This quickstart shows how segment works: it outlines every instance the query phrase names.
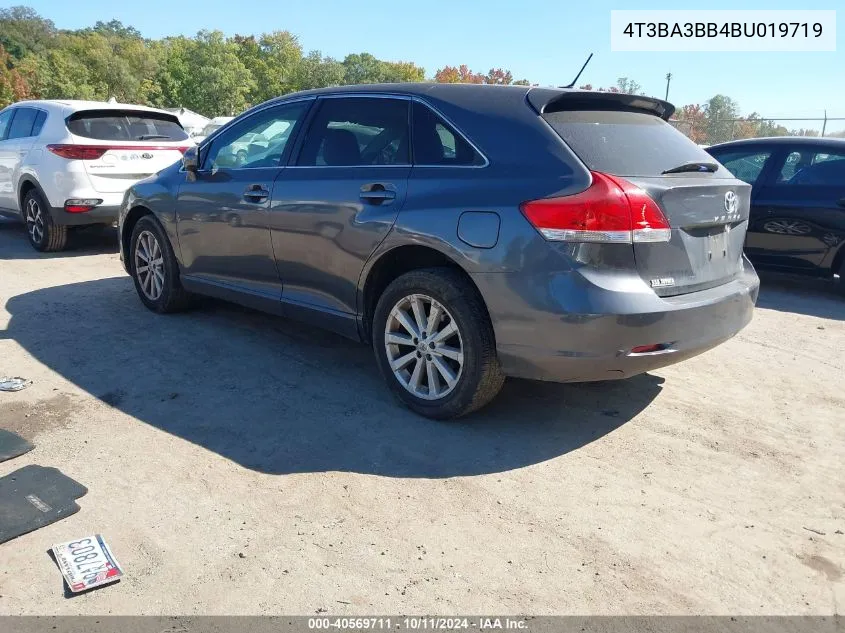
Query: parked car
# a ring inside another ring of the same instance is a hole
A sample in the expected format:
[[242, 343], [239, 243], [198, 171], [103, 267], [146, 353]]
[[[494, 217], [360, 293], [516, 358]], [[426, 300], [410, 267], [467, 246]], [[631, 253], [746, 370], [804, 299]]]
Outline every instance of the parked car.
[[[442, 420], [469, 413], [493, 399], [507, 376], [566, 382], [624, 378], [693, 357], [736, 334], [751, 319], [759, 283], [742, 250], [751, 189], [665, 122], [674, 108], [664, 101], [638, 96], [541, 88], [434, 84], [398, 84], [330, 88], [288, 95], [253, 108], [186, 153], [183, 161], [128, 189], [120, 215], [121, 255], [145, 307], [166, 314], [189, 306], [191, 294], [210, 295], [312, 323], [372, 344], [378, 365], [391, 389], [414, 411]], [[218, 162], [247, 136], [281, 124], [290, 131], [286, 140], [234, 167]]]
[[59, 251], [65, 247], [69, 227], [97, 224], [115, 224], [124, 192], [130, 185], [178, 161], [189, 144], [187, 136], [174, 115], [157, 109], [122, 104], [80, 101], [22, 101], [0, 111], [0, 210], [20, 216], [25, 222], [30, 243], [38, 251]]
[[839, 275], [841, 289], [845, 290], [845, 139], [802, 137], [778, 137], [736, 141], [711, 147], [707, 151], [738, 178], [753, 185], [750, 217], [745, 247], [746, 254], [757, 267], [829, 278]]
[[228, 116], [221, 116], [219, 117], [215, 117], [208, 122], [200, 132], [192, 137], [197, 144], [201, 143], [203, 140], [234, 119], [234, 117]]

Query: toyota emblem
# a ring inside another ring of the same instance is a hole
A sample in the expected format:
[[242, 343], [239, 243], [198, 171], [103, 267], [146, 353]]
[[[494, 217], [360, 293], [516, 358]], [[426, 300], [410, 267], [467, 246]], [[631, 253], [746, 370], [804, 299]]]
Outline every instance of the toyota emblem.
[[[154, 156], [150, 153], [146, 152], [141, 154], [141, 158], [144, 159], [152, 159], [153, 157]], [[727, 197], [726, 199], [726, 208], [727, 206]]]
[[735, 214], [738, 209], [738, 198], [735, 192], [729, 190], [725, 195], [724, 203], [725, 209], [728, 214]]

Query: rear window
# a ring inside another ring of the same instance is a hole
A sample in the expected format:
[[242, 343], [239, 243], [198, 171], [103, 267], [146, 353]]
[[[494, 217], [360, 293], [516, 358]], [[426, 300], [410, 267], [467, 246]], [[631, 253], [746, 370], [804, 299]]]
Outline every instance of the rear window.
[[[681, 133], [657, 116], [642, 113], [599, 110], [561, 111], [543, 114], [544, 119], [578, 156], [589, 169], [622, 176], [659, 176], [664, 171], [689, 162], [713, 162], [712, 157]], [[722, 169], [723, 176], [730, 177]]]
[[67, 121], [68, 131], [77, 136], [106, 141], [182, 141], [189, 137], [175, 118], [164, 114], [139, 111], [107, 110], [103, 111], [84, 111], [73, 114]]

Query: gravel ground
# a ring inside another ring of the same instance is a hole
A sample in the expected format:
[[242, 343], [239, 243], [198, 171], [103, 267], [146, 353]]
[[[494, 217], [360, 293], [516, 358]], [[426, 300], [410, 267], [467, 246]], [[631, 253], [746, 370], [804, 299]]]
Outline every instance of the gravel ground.
[[[419, 419], [397, 404], [382, 384], [369, 349], [322, 331], [218, 302], [181, 316], [156, 316], [141, 306], [109, 234], [78, 234], [73, 251], [48, 256], [31, 251], [20, 224], [1, 222], [0, 232], [0, 373], [25, 376], [34, 383], [19, 393], [0, 393], [0, 427], [19, 432], [37, 445], [34, 452], [0, 464], [0, 477], [30, 463], [56, 467], [89, 488], [77, 515], [0, 545], [0, 614], [370, 614], [375, 613], [630, 614], [841, 614], [845, 599], [845, 301], [823, 284], [765, 279], [756, 318], [737, 338], [691, 361], [627, 381], [566, 386], [511, 380], [494, 404], [468, 420], [449, 424]], [[60, 574], [46, 552], [50, 545], [96, 532], [103, 533], [127, 573], [121, 583], [66, 599]]]

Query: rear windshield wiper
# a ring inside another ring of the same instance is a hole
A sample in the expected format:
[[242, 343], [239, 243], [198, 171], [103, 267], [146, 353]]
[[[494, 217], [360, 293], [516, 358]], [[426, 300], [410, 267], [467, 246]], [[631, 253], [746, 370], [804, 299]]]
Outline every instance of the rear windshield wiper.
[[141, 140], [164, 139], [172, 140], [169, 135], [157, 134], [147, 134], [145, 135], [141, 135], [137, 137], [137, 140]]
[[662, 174], [669, 174], [691, 172], [716, 172], [720, 166], [714, 162], [704, 162], [696, 161], [685, 163], [680, 165], [663, 171]]

